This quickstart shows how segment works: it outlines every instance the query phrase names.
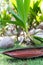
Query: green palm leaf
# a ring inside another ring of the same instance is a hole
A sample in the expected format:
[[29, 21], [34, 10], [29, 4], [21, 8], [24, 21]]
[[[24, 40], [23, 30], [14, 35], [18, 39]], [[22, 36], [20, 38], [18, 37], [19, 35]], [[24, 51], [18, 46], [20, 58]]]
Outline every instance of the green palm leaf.
[[[17, 4], [17, 10], [16, 8], [17, 12], [16, 14], [13, 10], [10, 9], [10, 13], [15, 17], [17, 22], [16, 23], [20, 26], [24, 28], [26, 32], [27, 28], [27, 25], [26, 25], [28, 17], [29, 10], [30, 0], [15, 0]], [[18, 24], [19, 23], [21, 24]], [[23, 26], [21, 26], [21, 25], [22, 25]]]
[[28, 14], [30, 9], [29, 5], [30, 7], [30, 0], [24, 0], [24, 15], [25, 13], [24, 17], [26, 22], [27, 22], [28, 16]]
[[23, 21], [24, 21], [24, 9], [23, 0], [16, 0], [17, 4], [18, 15], [20, 16]]

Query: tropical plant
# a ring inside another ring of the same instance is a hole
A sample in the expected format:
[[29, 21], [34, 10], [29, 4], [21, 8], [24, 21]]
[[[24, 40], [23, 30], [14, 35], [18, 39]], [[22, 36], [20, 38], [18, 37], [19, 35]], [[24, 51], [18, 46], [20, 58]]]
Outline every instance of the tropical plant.
[[[28, 25], [27, 20], [28, 22], [28, 16], [30, 9], [30, 4], [30, 0], [13, 0], [17, 3], [15, 5], [13, 2], [13, 5], [16, 10], [16, 13], [13, 9], [12, 10], [10, 6], [8, 9], [9, 11], [16, 20], [14, 21], [10, 20], [1, 20], [1, 23], [3, 21], [3, 23], [6, 23], [6, 21], [9, 23], [16, 24], [18, 26], [22, 27], [24, 31], [25, 30], [27, 34], [27, 35], [33, 43], [38, 44], [38, 45], [42, 43], [38, 40], [33, 37], [35, 36], [30, 36], [29, 32], [28, 31]], [[36, 11], [35, 9], [33, 10], [32, 8], [31, 10], [33, 11], [32, 14], [33, 14], [32, 17], [33, 15], [37, 16], [35, 15], [37, 13], [37, 10], [36, 12], [37, 8], [36, 7], [37, 3], [36, 4], [34, 8], [36, 8], [36, 9]], [[34, 13], [33, 13], [35, 11], [35, 14]], [[30, 21], [29, 20], [29, 22], [30, 22]]]
[[[35, 22], [37, 26], [38, 25], [40, 21], [39, 19], [39, 15], [37, 15], [41, 13], [41, 11], [39, 5], [40, 4], [40, 0], [37, 0], [36, 2], [33, 0], [32, 1], [32, 3], [30, 3], [30, 9], [28, 19], [28, 23], [31, 29], [33, 23], [33, 27]], [[32, 4], [32, 5], [31, 6], [31, 4]], [[29, 23], [29, 21], [30, 21], [30, 22]]]
[[17, 10], [17, 14], [16, 15], [12, 9], [11, 11], [12, 15], [16, 18], [16, 24], [24, 28], [27, 33], [27, 23], [29, 10], [30, 0], [26, 1], [28, 0], [16, 0], [17, 8], [16, 6]]
[[[29, 9], [30, 0], [26, 1], [28, 0], [16, 0], [17, 5], [16, 9], [17, 7], [17, 14], [11, 9], [10, 8], [10, 12], [15, 18], [17, 20], [12, 22], [10, 21], [7, 22], [15, 23], [15, 24], [20, 26], [24, 28], [26, 32], [27, 30], [27, 21], [28, 17]], [[3, 21], [4, 21], [4, 20], [3, 19]], [[5, 19], [5, 21], [6, 21], [6, 20]]]
[[[27, 24], [28, 18], [28, 14], [31, 13], [32, 17], [34, 17], [36, 20], [36, 16], [39, 11], [40, 13], [40, 9], [39, 6], [40, 0], [38, 2], [37, 0], [35, 4], [34, 2], [33, 10], [31, 7], [30, 9], [30, 0], [13, 0], [16, 1], [16, 4], [13, 3], [14, 6], [17, 12], [16, 13], [12, 10], [10, 8], [10, 11], [15, 18], [17, 20], [14, 22], [17, 26], [18, 25], [24, 29], [26, 31], [27, 35], [33, 43], [37, 45], [37, 44], [40, 45], [41, 43], [41, 41], [34, 38], [34, 36], [30, 36], [29, 32], [28, 31], [28, 24], [27, 26], [28, 22]], [[30, 20], [29, 22], [31, 22]], [[29, 13], [29, 11], [30, 11], [30, 12]]]
[[[0, 20], [1, 25], [5, 26], [7, 22], [7, 20], [11, 20], [11, 15], [5, 10], [4, 9], [0, 17]], [[2, 21], [1, 20], [6, 20], [6, 23]]]

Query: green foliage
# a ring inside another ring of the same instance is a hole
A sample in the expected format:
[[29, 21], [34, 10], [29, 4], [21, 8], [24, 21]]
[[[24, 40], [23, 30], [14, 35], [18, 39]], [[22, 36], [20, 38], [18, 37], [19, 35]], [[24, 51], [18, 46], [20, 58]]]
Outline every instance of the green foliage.
[[[27, 20], [28, 20], [28, 13], [29, 13], [29, 4], [30, 4], [30, 0], [24, 0], [24, 1], [23, 0], [16, 0], [16, 3], [17, 3], [17, 14], [12, 10], [10, 11], [11, 13], [16, 18], [17, 21], [19, 21], [19, 23], [18, 22], [16, 22], [19, 26], [23, 27], [25, 29], [25, 31], [27, 31], [27, 25], [26, 25], [27, 24]], [[21, 26], [22, 23], [22, 26]], [[21, 24], [20, 23], [21, 23]]]
[[[31, 27], [31, 26], [34, 26], [34, 24], [33, 23], [36, 23], [37, 26], [40, 23], [40, 21], [43, 21], [43, 15], [40, 16], [41, 12], [42, 12], [42, 10], [39, 5], [42, 5], [40, 4], [42, 1], [39, 0], [35, 0], [35, 1], [33, 0], [31, 1], [31, 0], [10, 0], [12, 3], [14, 7], [14, 10], [10, 8], [9, 8], [10, 12], [12, 15], [17, 20], [14, 22], [14, 24], [18, 25], [18, 26], [20, 26], [25, 29], [26, 32], [28, 28], [27, 24]], [[6, 21], [7, 20], [8, 23], [10, 20], [8, 19], [10, 17], [7, 15], [8, 18], [7, 19], [6, 18], [3, 21], [5, 20]], [[6, 15], [4, 14], [4, 17], [6, 17]], [[31, 2], [32, 2], [32, 5], [31, 5]], [[16, 12], [15, 12], [16, 9]], [[11, 23], [12, 23], [12, 20]], [[9, 20], [9, 21], [8, 21]], [[27, 22], [28, 21], [28, 22]]]
[[39, 45], [40, 46], [42, 42], [36, 38], [35, 37], [31, 37], [33, 42], [35, 45]]
[[43, 38], [35, 36], [34, 37], [34, 38], [42, 42], [43, 44]]
[[30, 10], [28, 19], [28, 23], [31, 28], [32, 24], [33, 24], [34, 27], [34, 24], [33, 23], [36, 23], [36, 25], [39, 24], [39, 20], [40, 22], [38, 14], [39, 13], [40, 15], [41, 11], [39, 5], [40, 4], [40, 0], [35, 1], [37, 2], [33, 1], [33, 2], [32, 6], [30, 2]]
[[43, 46], [43, 38], [39, 37], [34, 35], [35, 36], [31, 36], [32, 40], [32, 42], [33, 42], [35, 46]]
[[[10, 20], [11, 19], [11, 15], [5, 10], [3, 10], [2, 14], [0, 16], [0, 25], [5, 26], [9, 19]], [[5, 20], [5, 21], [4, 22], [4, 20]]]
[[[14, 10], [9, 7], [8, 9], [12, 15], [12, 16], [16, 19], [12, 21], [9, 17], [10, 16], [5, 14], [7, 13], [5, 11], [3, 15], [4, 15], [1, 19], [0, 17], [0, 22], [4, 25], [7, 23], [17, 24], [15, 25], [22, 27], [24, 31], [25, 30], [27, 33], [28, 31], [28, 25], [26, 24], [29, 24], [29, 26], [33, 26], [31, 25], [35, 22], [36, 24], [40, 24], [38, 23], [43, 20], [43, 12], [41, 18], [39, 18], [41, 17], [37, 15], [39, 14], [43, 11], [42, 10], [39, 5], [41, 1], [39, 0], [35, 1], [37, 2], [33, 1], [33, 6], [30, 6], [31, 2], [30, 4], [30, 0], [14, 0], [15, 3], [16, 1], [16, 4], [12, 3], [14, 7]], [[37, 43], [37, 44], [41, 44], [41, 42], [33, 37], [32, 37], [29, 35], [28, 35], [31, 40], [36, 44]], [[16, 13], [15, 11], [16, 9]], [[40, 19], [40, 20], [39, 21], [39, 19]], [[34, 21], [34, 20], [35, 20], [36, 21]], [[27, 23], [27, 21], [28, 21], [28, 22]], [[29, 33], [28, 32], [28, 34], [29, 34]], [[38, 42], [36, 42], [36, 41], [37, 41]], [[13, 0], [12, 0], [12, 1], [13, 1]]]

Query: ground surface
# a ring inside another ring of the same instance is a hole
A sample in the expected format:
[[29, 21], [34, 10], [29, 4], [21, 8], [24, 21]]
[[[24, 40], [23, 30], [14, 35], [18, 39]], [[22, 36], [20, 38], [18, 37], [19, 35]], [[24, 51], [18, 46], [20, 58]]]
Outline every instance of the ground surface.
[[24, 60], [12, 58], [5, 55], [0, 54], [0, 65], [43, 65], [43, 58], [41, 58], [29, 59]]
[[[43, 57], [32, 59], [28, 59], [24, 60], [23, 58], [23, 60], [14, 58], [12, 58], [8, 56], [1, 54], [0, 55], [0, 65], [43, 65]], [[18, 44], [14, 46], [15, 47], [11, 49], [17, 48], [21, 48]], [[0, 52], [6, 51], [4, 49], [0, 49]], [[7, 50], [9, 50], [8, 48]]]

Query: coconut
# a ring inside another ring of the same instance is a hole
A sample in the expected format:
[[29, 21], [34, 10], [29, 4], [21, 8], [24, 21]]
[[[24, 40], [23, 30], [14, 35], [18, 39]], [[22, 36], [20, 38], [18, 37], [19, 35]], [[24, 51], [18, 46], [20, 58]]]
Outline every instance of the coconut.
[[37, 28], [42, 29], [43, 29], [43, 22], [41, 22]]
[[33, 35], [35, 33], [35, 29], [34, 28], [29, 31], [30, 35]]
[[14, 40], [11, 38], [7, 36], [3, 36], [5, 37], [0, 37], [0, 48], [7, 48], [15, 46], [14, 45]]

